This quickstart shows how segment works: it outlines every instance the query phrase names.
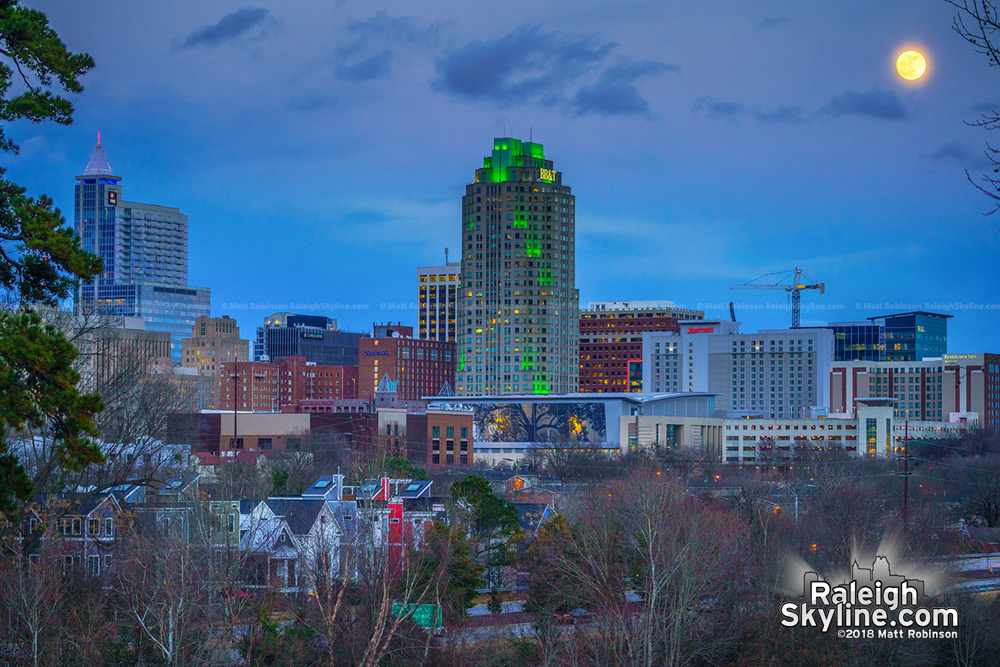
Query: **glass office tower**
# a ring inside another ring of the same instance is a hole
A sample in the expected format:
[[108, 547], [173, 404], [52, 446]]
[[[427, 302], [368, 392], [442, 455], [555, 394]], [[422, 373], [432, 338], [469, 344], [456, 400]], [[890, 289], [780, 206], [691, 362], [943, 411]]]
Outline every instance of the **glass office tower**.
[[80, 284], [74, 306], [75, 312], [101, 312], [144, 319], [148, 330], [169, 332], [171, 336], [171, 355], [174, 361], [181, 361], [181, 338], [189, 336], [196, 317], [210, 314], [210, 289], [188, 286], [188, 218], [175, 208], [122, 200], [121, 177], [114, 175], [98, 135], [98, 142], [82, 175], [77, 176], [74, 197], [74, 223], [82, 248], [102, 258], [103, 271], [94, 280]]

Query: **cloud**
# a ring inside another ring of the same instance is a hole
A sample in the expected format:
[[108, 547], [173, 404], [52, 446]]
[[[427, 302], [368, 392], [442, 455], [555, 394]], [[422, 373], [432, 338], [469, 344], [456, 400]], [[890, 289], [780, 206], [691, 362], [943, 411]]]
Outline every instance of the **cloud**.
[[740, 116], [748, 112], [748, 108], [744, 105], [739, 103], [723, 101], [719, 101], [707, 96], [695, 100], [693, 104], [694, 111], [704, 111], [709, 117], [716, 118], [723, 118]]
[[934, 151], [923, 156], [931, 161], [940, 162], [954, 162], [963, 167], [974, 169], [985, 169], [993, 166], [984, 152], [972, 149], [961, 141], [955, 140], [944, 144]]
[[351, 22], [348, 27], [349, 31], [357, 36], [362, 40], [380, 37], [390, 38], [397, 42], [413, 42], [432, 41], [438, 37], [445, 22], [434, 22], [422, 28], [417, 25], [412, 17], [391, 17], [386, 10], [380, 10], [372, 18], [361, 21]]
[[365, 81], [375, 79], [387, 75], [390, 71], [393, 54], [390, 50], [386, 49], [353, 64], [339, 63], [336, 68], [336, 76], [340, 79], [352, 81]]
[[889, 120], [906, 120], [912, 115], [899, 96], [894, 91], [875, 89], [865, 92], [847, 91], [834, 96], [822, 110], [826, 114], [838, 117], [852, 115], [857, 115]]
[[311, 94], [307, 96], [293, 99], [288, 103], [289, 108], [295, 111], [306, 112], [310, 112], [333, 106], [337, 103], [336, 98]]
[[784, 17], [766, 17], [756, 26], [761, 29], [771, 29], [788, 23], [788, 19]]
[[266, 22], [270, 17], [268, 10], [261, 8], [243, 7], [225, 16], [215, 24], [198, 29], [189, 34], [181, 41], [174, 44], [174, 50], [187, 49], [202, 46], [212, 48], [241, 37], [256, 27]]
[[695, 100], [692, 107], [696, 112], [702, 111], [711, 118], [730, 118], [748, 116], [765, 123], [776, 123], [793, 124], [805, 122], [807, 119], [800, 106], [782, 105], [773, 110], [764, 110], [734, 102], [716, 100], [707, 96]]
[[638, 78], [678, 69], [658, 61], [635, 61], [621, 56], [611, 65], [607, 61], [618, 46], [615, 42], [599, 40], [596, 35], [572, 36], [555, 31], [546, 32], [535, 26], [521, 26], [501, 37], [490, 40], [474, 40], [456, 48], [435, 61], [436, 77], [432, 85], [435, 90], [473, 101], [488, 101], [505, 104], [535, 102], [549, 106], [563, 105], [576, 114], [648, 114], [648, 104], [633, 85]]
[[378, 79], [390, 73], [394, 56], [393, 45], [432, 43], [438, 39], [443, 22], [436, 22], [424, 27], [419, 26], [412, 17], [392, 17], [383, 9], [367, 20], [350, 22], [347, 29], [354, 37], [353, 41], [337, 49], [336, 78], [356, 82]]
[[668, 71], [679, 73], [679, 67], [656, 61], [644, 61], [642, 62], [628, 62], [607, 68], [600, 76], [594, 85], [580, 87], [573, 98], [572, 103], [577, 115], [592, 113], [603, 115], [645, 115], [649, 113], [648, 103], [639, 93], [634, 84], [638, 78]]
[[782, 105], [772, 111], [763, 111], [757, 110], [753, 112], [755, 117], [762, 122], [785, 123], [790, 124], [801, 123], [807, 120], [800, 107], [792, 105]]

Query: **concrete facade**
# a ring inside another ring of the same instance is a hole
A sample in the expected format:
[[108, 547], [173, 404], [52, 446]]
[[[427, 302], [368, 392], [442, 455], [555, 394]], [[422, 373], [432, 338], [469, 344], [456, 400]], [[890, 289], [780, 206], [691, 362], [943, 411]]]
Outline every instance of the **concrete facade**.
[[720, 395], [715, 405], [719, 416], [757, 416], [775, 418], [807, 418], [815, 412], [828, 410], [830, 405], [828, 380], [833, 356], [833, 332], [827, 329], [796, 329], [764, 330], [750, 334], [739, 333], [739, 323], [722, 320], [702, 321], [680, 321], [680, 333], [648, 332], [643, 334], [643, 387], [650, 392], [708, 392]]

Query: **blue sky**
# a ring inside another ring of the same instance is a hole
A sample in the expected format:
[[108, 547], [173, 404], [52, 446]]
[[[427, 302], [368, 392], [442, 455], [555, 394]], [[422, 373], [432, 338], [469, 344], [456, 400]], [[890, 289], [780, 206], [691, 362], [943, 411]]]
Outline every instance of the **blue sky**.
[[[213, 289], [213, 314], [236, 316], [245, 337], [277, 307], [336, 316], [343, 327], [360, 331], [386, 319], [415, 323], [416, 266], [441, 262], [446, 245], [458, 256], [461, 195], [497, 136], [509, 135], [541, 142], [577, 198], [577, 280], [583, 304], [594, 300], [666, 299], [722, 317], [734, 299], [746, 331], [789, 325], [784, 293], [731, 292], [728, 285], [798, 266], [827, 285], [826, 295], [804, 294], [803, 324], [860, 319], [902, 306], [951, 313], [949, 347], [953, 352], [998, 351], [1000, 216], [984, 217], [991, 204], [966, 181], [964, 169], [981, 170], [987, 132], [965, 125], [983, 109], [1000, 106], [1000, 74], [951, 30], [952, 9], [941, 0], [809, 2], [507, 2], [501, 7], [463, 2], [177, 2], [24, 3], [43, 10], [72, 50], [89, 52], [96, 61], [70, 127], [15, 125], [9, 134], [23, 146], [20, 156], [2, 158], [10, 177], [71, 213], [73, 177], [84, 169], [100, 123], [106, 152], [129, 200], [177, 206], [190, 217], [190, 281]], [[906, 85], [893, 71], [894, 55], [906, 44], [921, 45], [932, 65], [921, 86]]]

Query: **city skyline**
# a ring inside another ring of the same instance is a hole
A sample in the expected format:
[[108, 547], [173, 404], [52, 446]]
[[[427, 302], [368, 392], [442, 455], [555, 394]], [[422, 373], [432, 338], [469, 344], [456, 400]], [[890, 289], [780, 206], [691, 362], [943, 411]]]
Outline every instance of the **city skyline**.
[[[966, 182], [962, 167], [976, 168], [987, 135], [962, 123], [995, 101], [983, 93], [994, 73], [950, 28], [951, 7], [937, 2], [802, 8], [791, 3], [735, 8], [714, 24], [711, 7], [680, 10], [631, 4], [600, 20], [533, 12], [532, 25], [509, 19], [487, 28], [436, 5], [371, 9], [347, 3], [331, 9], [218, 6], [138, 9], [121, 3], [104, 15], [38, 2], [70, 47], [92, 53], [98, 65], [85, 79], [72, 128], [15, 124], [10, 134], [24, 150], [2, 164], [32, 195], [49, 194], [67, 215], [73, 200], [63, 184], [85, 164], [100, 122], [106, 151], [136, 199], [178, 207], [191, 214], [190, 283], [213, 288], [213, 316], [231, 315], [248, 331], [278, 309], [335, 316], [345, 329], [366, 330], [374, 320], [417, 324], [412, 279], [417, 266], [441, 263], [445, 246], [457, 251], [461, 191], [489, 141], [504, 135], [532, 138], [556, 156], [577, 196], [577, 280], [582, 300], [665, 299], [724, 318], [729, 300], [755, 308], [737, 311], [746, 331], [788, 326], [785, 299], [729, 292], [728, 285], [798, 265], [828, 286], [826, 295], [805, 294], [802, 325], [859, 320], [893, 311], [928, 310], [951, 313], [951, 351], [990, 351], [1000, 311], [947, 309], [951, 302], [995, 307], [997, 223], [980, 215], [990, 204]], [[932, 61], [927, 81], [916, 87], [901, 82], [891, 68], [895, 53], [909, 43], [921, 43]], [[462, 65], [528, 48], [533, 65], [514, 58], [478, 83]], [[331, 31], [320, 53], [309, 53], [310, 21]], [[367, 310], [275, 308], [273, 304], [366, 305]], [[260, 100], [260, 86], [281, 80], [275, 100]], [[235, 302], [269, 304], [258, 311], [224, 306]], [[275, 188], [259, 188], [260, 179], [273, 176]], [[362, 292], [357, 276], [374, 271]], [[866, 23], [851, 20], [863, 6]], [[288, 64], [297, 64], [289, 85]]]

